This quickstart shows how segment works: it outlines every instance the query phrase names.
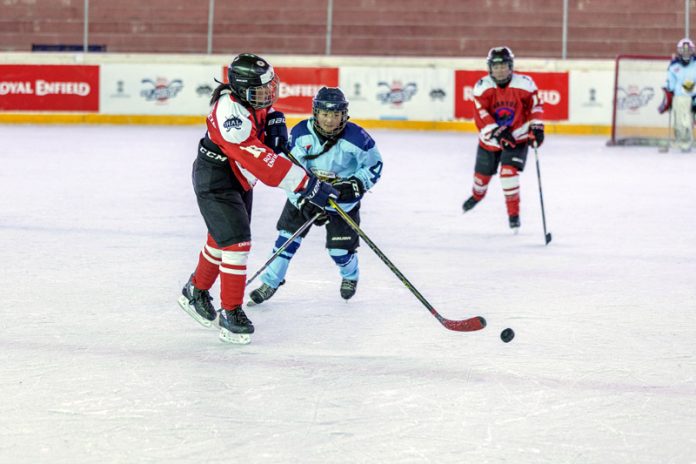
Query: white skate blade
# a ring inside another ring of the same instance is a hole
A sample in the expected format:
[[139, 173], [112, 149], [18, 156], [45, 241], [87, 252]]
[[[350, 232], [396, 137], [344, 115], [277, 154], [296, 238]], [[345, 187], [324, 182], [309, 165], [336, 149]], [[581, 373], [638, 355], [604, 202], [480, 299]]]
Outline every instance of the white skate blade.
[[213, 326], [213, 322], [200, 316], [195, 310], [189, 303], [189, 300], [185, 296], [181, 295], [178, 299], [178, 303], [182, 310], [183, 310], [190, 316], [204, 327], [209, 328]]
[[513, 235], [518, 235], [519, 233], [519, 227], [514, 227], [516, 228], [512, 228]]
[[250, 334], [239, 334], [233, 333], [224, 328], [220, 328], [219, 338], [221, 342], [225, 343], [234, 344], [245, 345], [251, 343], [251, 338]]

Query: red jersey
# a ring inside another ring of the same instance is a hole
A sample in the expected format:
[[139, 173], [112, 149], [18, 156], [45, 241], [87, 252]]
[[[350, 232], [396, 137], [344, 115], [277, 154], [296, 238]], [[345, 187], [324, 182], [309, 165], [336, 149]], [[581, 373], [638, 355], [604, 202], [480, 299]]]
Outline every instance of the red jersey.
[[235, 176], [245, 190], [252, 189], [258, 179], [268, 186], [278, 187], [290, 192], [296, 192], [304, 187], [308, 178], [304, 170], [285, 158], [275, 153], [263, 143], [266, 120], [268, 109], [257, 110], [253, 114], [229, 93], [223, 93], [212, 109], [207, 118], [208, 138], [222, 150], [227, 157]]
[[474, 88], [475, 122], [479, 132], [479, 146], [491, 151], [500, 151], [501, 147], [497, 141], [491, 138], [492, 132], [500, 126], [508, 126], [516, 140], [520, 142], [527, 141], [531, 124], [543, 124], [543, 108], [538, 96], [537, 88], [533, 80], [528, 76], [513, 73], [511, 80], [505, 88], [498, 87], [490, 76], [484, 77], [478, 81]]

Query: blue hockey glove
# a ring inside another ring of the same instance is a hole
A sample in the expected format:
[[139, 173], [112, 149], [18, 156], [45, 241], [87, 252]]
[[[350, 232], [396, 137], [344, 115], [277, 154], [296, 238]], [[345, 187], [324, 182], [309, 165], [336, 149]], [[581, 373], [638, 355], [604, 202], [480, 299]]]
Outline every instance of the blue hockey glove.
[[330, 198], [336, 200], [338, 197], [339, 192], [328, 183], [320, 180], [316, 177], [312, 175], [309, 179], [305, 188], [305, 189], [299, 192], [300, 198], [298, 205], [301, 205], [308, 202], [318, 207], [319, 209], [324, 210], [328, 204]]
[[274, 111], [269, 113], [268, 113], [266, 122], [265, 133], [265, 144], [276, 153], [281, 153], [288, 142], [288, 131], [284, 114], [278, 111]]

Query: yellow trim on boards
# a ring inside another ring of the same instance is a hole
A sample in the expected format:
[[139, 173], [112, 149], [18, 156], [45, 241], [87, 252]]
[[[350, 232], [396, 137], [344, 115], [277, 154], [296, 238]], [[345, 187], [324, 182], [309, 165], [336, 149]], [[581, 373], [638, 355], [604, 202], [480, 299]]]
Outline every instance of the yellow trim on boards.
[[[0, 113], [0, 124], [103, 124], [126, 125], [205, 125], [205, 116], [181, 115], [114, 115], [90, 113]], [[353, 119], [353, 121], [368, 129], [420, 130], [431, 131], [477, 132], [473, 121], [422, 121], [400, 120], [367, 120]], [[596, 125], [560, 124], [546, 123], [546, 133], [548, 134], [611, 136], [611, 126]], [[287, 122], [290, 127], [300, 121], [303, 117], [288, 117]]]

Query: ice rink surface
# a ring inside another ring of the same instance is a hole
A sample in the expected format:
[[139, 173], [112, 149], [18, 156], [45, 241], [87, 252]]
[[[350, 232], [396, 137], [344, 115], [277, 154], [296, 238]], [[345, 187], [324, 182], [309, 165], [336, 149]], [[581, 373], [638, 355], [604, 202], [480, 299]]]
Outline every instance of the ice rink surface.
[[[493, 178], [487, 199], [464, 216], [460, 203], [470, 195], [476, 141], [475, 134], [371, 131], [385, 160], [382, 180], [364, 200], [361, 227], [443, 316], [456, 320], [482, 314], [490, 325], [478, 333], [446, 331], [365, 244], [360, 249], [361, 280], [356, 297], [346, 303], [339, 297], [339, 274], [324, 249], [324, 229], [313, 229], [292, 263], [286, 285], [268, 302], [247, 312], [257, 328], [250, 346], [223, 345], [213, 329], [204, 329], [178, 308], [176, 301], [204, 243], [205, 229], [191, 188], [190, 169], [202, 127], [0, 126], [0, 251], [2, 294], [0, 329], [0, 462], [5, 463], [580, 463], [694, 464], [696, 453], [696, 153], [658, 153], [655, 148], [606, 148], [604, 138], [549, 135], [539, 153], [547, 220], [554, 241], [544, 246], [533, 152], [522, 177], [522, 229], [516, 237], [509, 231], [498, 177]], [[267, 260], [276, 236], [275, 225], [285, 194], [260, 184], [256, 187], [250, 275]], [[510, 326], [518, 336], [504, 345], [498, 334]]]

